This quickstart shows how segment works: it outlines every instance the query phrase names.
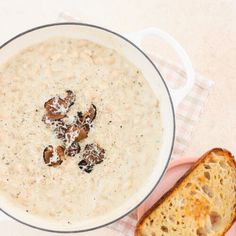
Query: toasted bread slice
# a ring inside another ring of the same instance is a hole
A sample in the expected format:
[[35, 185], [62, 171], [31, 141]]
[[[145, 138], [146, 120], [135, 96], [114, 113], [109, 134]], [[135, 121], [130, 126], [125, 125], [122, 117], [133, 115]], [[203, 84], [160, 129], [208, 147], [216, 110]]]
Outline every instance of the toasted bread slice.
[[164, 236], [168, 235], [173, 236], [222, 236], [229, 229], [236, 219], [236, 164], [234, 159], [230, 152], [219, 148], [215, 148], [203, 155], [201, 159], [181, 178], [171, 190], [167, 193], [141, 218], [136, 227], [135, 236]]

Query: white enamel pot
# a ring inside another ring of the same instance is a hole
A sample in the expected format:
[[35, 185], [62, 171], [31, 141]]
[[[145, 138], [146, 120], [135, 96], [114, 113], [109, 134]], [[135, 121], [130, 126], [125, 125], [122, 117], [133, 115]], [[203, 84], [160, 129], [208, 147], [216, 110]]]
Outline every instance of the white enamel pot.
[[[151, 28], [138, 32], [124, 36], [98, 26], [80, 23], [60, 23], [56, 24], [45, 25], [35, 28], [18, 35], [7, 42], [0, 47], [0, 65], [21, 50], [31, 45], [55, 36], [63, 36], [81, 39], [87, 39], [115, 50], [122, 54], [131, 62], [140, 69], [156, 95], [160, 99], [161, 118], [164, 130], [159, 156], [157, 158], [157, 163], [153, 171], [147, 179], [145, 186], [141, 187], [137, 191], [137, 199], [129, 199], [125, 202], [117, 209], [112, 212], [104, 212], [103, 216], [97, 219], [89, 220], [85, 222], [81, 222], [75, 226], [64, 226], [58, 227], [36, 218], [11, 207], [4, 202], [0, 202], [0, 208], [5, 214], [22, 223], [35, 228], [53, 232], [63, 232], [67, 233], [80, 232], [94, 229], [105, 226], [120, 219], [129, 213], [141, 204], [148, 196], [159, 182], [163, 175], [168, 165], [174, 143], [175, 133], [175, 120], [174, 109], [192, 88], [194, 81], [194, 73], [189, 59], [187, 55], [180, 45], [168, 34], [156, 28]], [[143, 39], [148, 35], [152, 35], [160, 37], [172, 46], [180, 58], [184, 66], [188, 80], [182, 88], [175, 90], [168, 88], [158, 69], [145, 53], [140, 49], [140, 45]]]

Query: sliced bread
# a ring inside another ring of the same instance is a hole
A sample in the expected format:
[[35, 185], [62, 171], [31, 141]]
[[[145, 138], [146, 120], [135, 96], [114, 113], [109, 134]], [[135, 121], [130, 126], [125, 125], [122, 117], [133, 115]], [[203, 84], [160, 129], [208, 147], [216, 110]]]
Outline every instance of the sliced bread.
[[215, 148], [203, 155], [201, 159], [177, 182], [175, 186], [158, 201], [142, 218], [137, 224], [135, 234], [137, 236], [210, 236], [223, 236], [236, 219], [236, 163], [231, 153], [223, 149]]

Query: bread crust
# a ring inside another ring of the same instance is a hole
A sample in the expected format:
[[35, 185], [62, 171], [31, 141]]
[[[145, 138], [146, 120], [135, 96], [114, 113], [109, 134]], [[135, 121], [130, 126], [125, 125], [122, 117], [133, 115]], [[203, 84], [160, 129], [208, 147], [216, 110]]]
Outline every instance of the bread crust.
[[[192, 173], [192, 171], [196, 169], [208, 156], [211, 152], [223, 154], [234, 167], [236, 170], [236, 162], [233, 155], [228, 150], [220, 148], [214, 148], [202, 155], [199, 160], [182, 176], [170, 190], [166, 193], [149, 209], [141, 218], [138, 222], [135, 229], [135, 236], [142, 236], [139, 229], [141, 228], [144, 221], [149, 215], [165, 201], [165, 199], [177, 191], [180, 185], [184, 180], [186, 178]], [[234, 219], [226, 226], [224, 231], [222, 235], [220, 236], [224, 236], [225, 234], [236, 221], [236, 213], [235, 211]]]

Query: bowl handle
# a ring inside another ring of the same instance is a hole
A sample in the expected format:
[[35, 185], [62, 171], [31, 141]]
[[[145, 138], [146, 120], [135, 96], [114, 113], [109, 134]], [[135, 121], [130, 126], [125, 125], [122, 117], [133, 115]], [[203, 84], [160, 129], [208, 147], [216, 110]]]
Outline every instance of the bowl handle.
[[159, 37], [168, 43], [175, 51], [178, 55], [182, 62], [183, 63], [186, 74], [187, 80], [184, 86], [180, 88], [176, 89], [173, 89], [168, 86], [173, 102], [173, 104], [175, 108], [176, 109], [179, 104], [191, 90], [194, 84], [195, 77], [193, 68], [189, 57], [186, 52], [183, 48], [172, 36], [165, 32], [157, 28], [148, 28], [137, 32], [126, 34], [125, 36], [139, 47], [141, 48], [142, 43], [146, 36], [157, 36]]

